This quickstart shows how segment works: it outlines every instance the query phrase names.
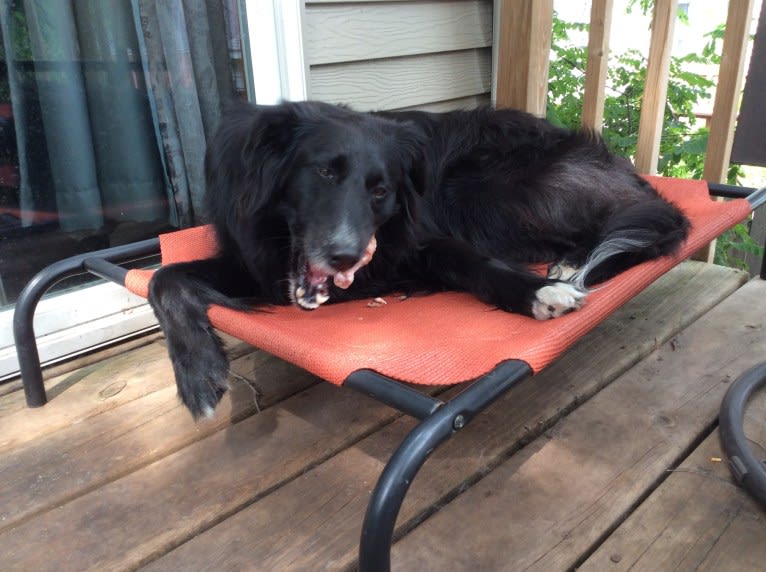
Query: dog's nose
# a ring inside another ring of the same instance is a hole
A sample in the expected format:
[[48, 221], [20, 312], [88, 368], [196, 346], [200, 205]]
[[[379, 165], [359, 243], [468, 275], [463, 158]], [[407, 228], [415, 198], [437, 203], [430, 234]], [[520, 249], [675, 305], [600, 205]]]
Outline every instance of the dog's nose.
[[342, 272], [350, 269], [356, 264], [360, 257], [357, 252], [343, 249], [338, 249], [331, 251], [328, 260], [330, 266], [338, 272]]

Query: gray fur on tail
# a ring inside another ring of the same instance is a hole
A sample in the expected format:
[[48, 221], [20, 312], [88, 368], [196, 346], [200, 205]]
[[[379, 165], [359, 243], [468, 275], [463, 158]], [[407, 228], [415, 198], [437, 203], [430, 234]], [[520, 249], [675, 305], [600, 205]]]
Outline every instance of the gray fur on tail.
[[616, 232], [597, 246], [588, 256], [585, 262], [568, 280], [579, 288], [586, 289], [585, 285], [589, 273], [609, 259], [617, 255], [627, 253], [639, 253], [653, 246], [656, 241], [656, 234], [642, 229], [625, 229]]

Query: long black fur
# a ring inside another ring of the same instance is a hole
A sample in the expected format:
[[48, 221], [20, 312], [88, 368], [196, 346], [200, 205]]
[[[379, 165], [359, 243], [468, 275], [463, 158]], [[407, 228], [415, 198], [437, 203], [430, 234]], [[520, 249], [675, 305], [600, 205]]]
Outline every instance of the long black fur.
[[[243, 298], [250, 304], [297, 304], [315, 308], [328, 294], [331, 302], [384, 295], [396, 291], [465, 291], [498, 308], [546, 319], [577, 309], [588, 287], [642, 261], [674, 252], [687, 235], [689, 223], [677, 208], [658, 196], [627, 161], [610, 153], [599, 136], [589, 131], [571, 132], [519, 111], [483, 109], [436, 114], [423, 112], [361, 113], [315, 101], [263, 107], [243, 104], [230, 110], [209, 143], [206, 164], [206, 211], [218, 234], [221, 250], [215, 259], [162, 267], [150, 282], [150, 301], [166, 335], [181, 399], [195, 416], [211, 414], [225, 390], [229, 363], [205, 312], [211, 303], [244, 308]], [[332, 285], [332, 274], [349, 269], [360, 258], [374, 233], [378, 246], [370, 264], [357, 271], [353, 285], [345, 291]], [[566, 282], [529, 272], [527, 263], [560, 263], [582, 269]]]

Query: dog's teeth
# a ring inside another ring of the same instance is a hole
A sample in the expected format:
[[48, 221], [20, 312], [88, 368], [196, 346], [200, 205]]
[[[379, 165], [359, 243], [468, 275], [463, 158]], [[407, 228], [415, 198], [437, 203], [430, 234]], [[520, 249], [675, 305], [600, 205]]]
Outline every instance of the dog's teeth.
[[329, 300], [330, 296], [328, 294], [318, 293], [317, 293], [315, 297], [317, 304], [320, 305], [325, 303]]
[[297, 297], [296, 301], [299, 306], [306, 310], [314, 310], [319, 307], [319, 303], [311, 301], [306, 300], [305, 298]]

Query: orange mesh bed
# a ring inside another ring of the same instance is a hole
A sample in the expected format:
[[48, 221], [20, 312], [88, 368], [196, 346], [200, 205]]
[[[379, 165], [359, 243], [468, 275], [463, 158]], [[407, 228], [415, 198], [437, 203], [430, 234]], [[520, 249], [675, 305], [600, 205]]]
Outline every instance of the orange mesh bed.
[[[647, 262], [631, 269], [599, 286], [590, 294], [581, 310], [556, 319], [542, 322], [527, 317], [498, 311], [467, 294], [443, 293], [401, 299], [396, 296], [387, 296], [385, 305], [370, 304], [369, 299], [324, 306], [310, 313], [294, 307], [270, 307], [263, 311], [244, 313], [213, 305], [209, 312], [211, 322], [219, 329], [295, 364], [334, 384], [341, 384], [356, 370], [371, 370], [393, 379], [417, 384], [440, 385], [453, 384], [477, 378], [507, 360], [523, 360], [537, 373], [559, 356], [580, 337], [665, 272], [732, 226], [748, 217], [752, 208], [745, 198], [724, 202], [711, 200], [705, 181], [647, 177], [661, 194], [680, 207], [692, 221], [691, 234], [678, 255]], [[163, 264], [206, 258], [215, 254], [215, 236], [211, 227], [199, 227], [160, 236]], [[132, 270], [127, 274], [126, 287], [145, 298], [151, 270]]]

